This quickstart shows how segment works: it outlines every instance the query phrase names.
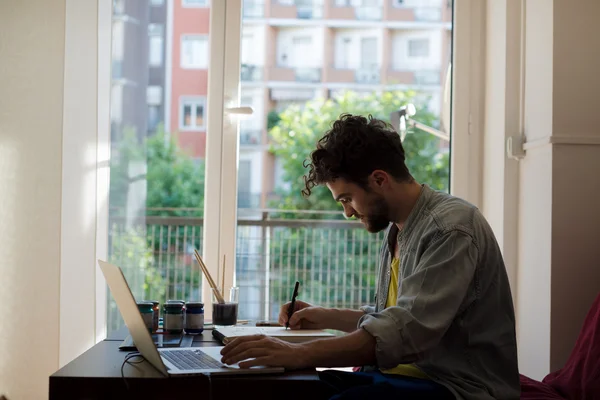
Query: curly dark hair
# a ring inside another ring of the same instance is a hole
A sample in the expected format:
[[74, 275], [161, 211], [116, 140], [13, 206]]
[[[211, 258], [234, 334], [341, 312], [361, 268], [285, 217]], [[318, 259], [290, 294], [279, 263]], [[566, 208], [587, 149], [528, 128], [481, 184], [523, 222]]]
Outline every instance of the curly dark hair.
[[391, 174], [397, 181], [409, 181], [413, 179], [405, 163], [405, 154], [400, 137], [388, 123], [370, 116], [366, 117], [357, 115], [342, 114], [318, 142], [315, 150], [311, 153], [310, 160], [304, 160], [304, 167], [309, 169], [308, 174], [304, 176], [305, 186], [301, 193], [306, 197], [310, 196], [312, 188], [318, 185], [331, 182], [338, 178], [343, 178], [364, 188], [368, 186], [368, 176], [375, 170], [379, 169]]

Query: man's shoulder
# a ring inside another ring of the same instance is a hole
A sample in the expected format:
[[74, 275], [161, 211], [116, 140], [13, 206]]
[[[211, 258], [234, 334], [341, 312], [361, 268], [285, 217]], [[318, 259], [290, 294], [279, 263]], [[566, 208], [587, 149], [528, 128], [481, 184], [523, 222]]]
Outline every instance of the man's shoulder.
[[441, 232], [462, 231], [467, 234], [474, 235], [475, 227], [479, 220], [484, 218], [476, 206], [463, 199], [450, 195], [450, 194], [437, 191], [432, 191], [430, 198], [425, 208], [424, 216]]

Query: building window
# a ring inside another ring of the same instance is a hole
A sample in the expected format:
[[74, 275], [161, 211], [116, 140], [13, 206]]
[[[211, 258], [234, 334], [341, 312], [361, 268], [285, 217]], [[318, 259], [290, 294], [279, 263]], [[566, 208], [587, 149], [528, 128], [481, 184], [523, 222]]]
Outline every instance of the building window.
[[163, 39], [164, 29], [162, 24], [149, 24], [148, 28], [149, 42], [149, 65], [153, 67], [158, 67], [162, 66], [163, 58], [163, 46], [164, 42]]
[[208, 7], [209, 0], [182, 0], [182, 6], [185, 7]]
[[426, 38], [422, 39], [410, 39], [408, 42], [408, 57], [421, 58], [425, 57], [429, 57], [429, 39]]
[[194, 97], [192, 98], [182, 98], [180, 101], [180, 119], [179, 126], [181, 130], [203, 130], [205, 127], [206, 97]]
[[181, 68], [200, 69], [208, 69], [208, 37], [200, 35], [182, 35], [181, 40]]
[[149, 105], [148, 108], [148, 121], [147, 128], [149, 133], [157, 132], [156, 131], [160, 122], [162, 122], [160, 116], [160, 106], [154, 105]]
[[150, 0], [150, 4], [153, 6], [162, 6], [164, 4], [164, 0]]

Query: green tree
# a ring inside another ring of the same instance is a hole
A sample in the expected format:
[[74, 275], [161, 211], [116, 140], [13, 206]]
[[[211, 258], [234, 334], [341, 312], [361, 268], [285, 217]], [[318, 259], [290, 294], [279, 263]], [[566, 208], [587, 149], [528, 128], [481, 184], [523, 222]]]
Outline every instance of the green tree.
[[[273, 141], [272, 152], [282, 161], [283, 179], [288, 185], [276, 189], [280, 199], [273, 203], [272, 207], [289, 210], [330, 210], [340, 208], [333, 201], [327, 189], [322, 187], [315, 188], [314, 192], [307, 200], [301, 196], [301, 191], [304, 186], [303, 175], [307, 172], [303, 165], [303, 161], [309, 158], [310, 153], [314, 148], [318, 139], [330, 128], [332, 122], [344, 113], [356, 114], [366, 116], [370, 114], [374, 117], [389, 122], [390, 113], [409, 103], [414, 103], [417, 107], [417, 119], [427, 125], [437, 125], [437, 118], [427, 109], [426, 102], [417, 101], [415, 91], [390, 91], [382, 93], [359, 94], [350, 90], [334, 99], [309, 101], [303, 106], [290, 106], [280, 114], [280, 121], [269, 131]], [[410, 129], [403, 143], [406, 154], [406, 161], [409, 169], [417, 181], [425, 183], [438, 190], [447, 190], [449, 181], [449, 162], [448, 154], [440, 151], [440, 142], [438, 138], [418, 129]], [[332, 217], [315, 214], [312, 218]]]

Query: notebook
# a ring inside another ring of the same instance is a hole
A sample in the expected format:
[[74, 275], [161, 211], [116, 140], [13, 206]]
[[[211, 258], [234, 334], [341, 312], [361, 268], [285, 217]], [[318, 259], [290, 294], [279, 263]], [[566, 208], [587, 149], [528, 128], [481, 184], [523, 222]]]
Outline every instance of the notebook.
[[230, 327], [221, 327], [213, 329], [212, 335], [224, 345], [237, 337], [252, 335], [264, 335], [274, 337], [288, 342], [297, 343], [305, 342], [318, 339], [333, 337], [336, 335], [324, 330], [310, 330], [306, 329], [297, 330], [287, 329], [281, 326], [275, 327], [234, 326]]

